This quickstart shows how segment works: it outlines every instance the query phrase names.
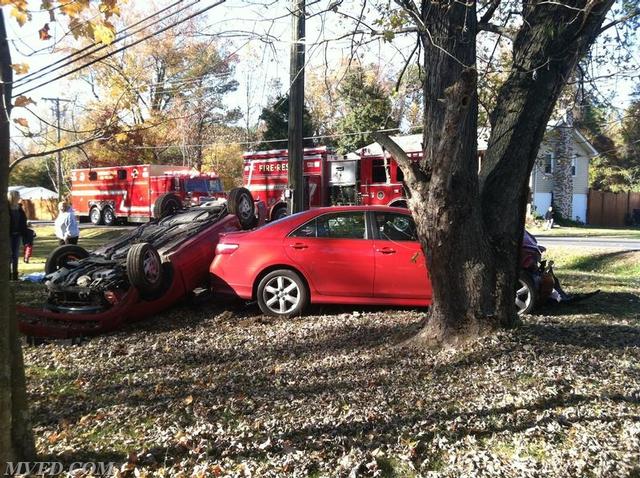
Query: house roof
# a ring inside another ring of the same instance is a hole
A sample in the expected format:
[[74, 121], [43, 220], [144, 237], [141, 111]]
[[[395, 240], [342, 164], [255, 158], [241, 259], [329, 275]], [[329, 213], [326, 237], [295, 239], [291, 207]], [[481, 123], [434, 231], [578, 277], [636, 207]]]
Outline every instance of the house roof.
[[[423, 137], [422, 132], [418, 134], [391, 136], [392, 141], [393, 139], [406, 153], [422, 152], [422, 145]], [[346, 155], [347, 159], [359, 159], [361, 154], [366, 151], [367, 154], [373, 156], [381, 156], [383, 153], [382, 147], [376, 142], [374, 142]], [[480, 128], [478, 131], [478, 150], [483, 151], [487, 149], [487, 143], [489, 135], [489, 128]]]
[[[422, 152], [422, 144], [423, 136], [421, 132], [418, 134], [390, 136], [406, 153]], [[347, 159], [359, 159], [362, 153], [366, 151], [367, 154], [373, 156], [381, 156], [383, 153], [382, 147], [376, 142], [374, 142], [346, 155]], [[577, 128], [573, 128], [573, 132], [574, 140], [585, 148], [590, 155], [590, 158], [598, 155], [599, 153], [587, 139], [581, 134]], [[486, 151], [491, 130], [487, 127], [483, 127], [478, 129], [477, 141], [478, 151]], [[564, 124], [564, 119], [554, 124], [549, 123], [547, 130], [554, 129]]]

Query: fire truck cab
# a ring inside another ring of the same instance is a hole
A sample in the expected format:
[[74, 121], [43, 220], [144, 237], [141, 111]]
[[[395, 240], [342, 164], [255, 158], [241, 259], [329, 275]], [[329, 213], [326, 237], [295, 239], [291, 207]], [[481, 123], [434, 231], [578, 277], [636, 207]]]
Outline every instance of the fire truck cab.
[[[386, 205], [406, 208], [406, 198], [403, 183], [403, 174], [394, 158], [384, 151], [370, 151], [365, 148], [344, 157], [340, 157], [328, 147], [304, 148], [304, 169], [305, 209], [333, 205]], [[288, 150], [272, 150], [259, 152], [248, 152], [243, 155], [244, 163], [243, 183], [251, 192], [254, 198], [262, 200], [269, 209], [269, 219], [274, 220], [286, 215], [287, 209], [284, 194], [288, 184]], [[412, 159], [417, 160], [421, 157], [422, 152], [407, 152]]]
[[145, 222], [157, 216], [159, 207], [176, 209], [202, 203], [225, 196], [220, 179], [215, 173], [203, 174], [190, 168], [166, 165], [145, 164], [140, 165], [76, 169], [71, 171], [71, 198], [72, 206], [80, 219], [88, 219], [95, 224], [112, 225], [119, 219], [135, 222]]

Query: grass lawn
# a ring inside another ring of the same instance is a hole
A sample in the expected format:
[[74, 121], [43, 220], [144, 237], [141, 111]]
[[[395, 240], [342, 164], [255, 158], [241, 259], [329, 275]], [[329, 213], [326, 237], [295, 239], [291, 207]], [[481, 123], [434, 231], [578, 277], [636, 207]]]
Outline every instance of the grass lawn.
[[579, 237], [606, 237], [615, 238], [640, 239], [640, 228], [605, 228], [586, 226], [577, 227], [575, 226], [569, 227], [559, 226], [555, 226], [550, 230], [546, 230], [541, 227], [528, 227], [529, 232], [539, 237], [550, 236]]
[[[37, 235], [34, 244], [33, 255], [29, 263], [25, 264], [21, 259], [19, 265], [19, 274], [25, 274], [36, 272], [42, 272], [47, 258], [51, 251], [58, 246], [58, 240], [55, 235], [53, 226], [36, 226], [34, 229]], [[104, 227], [86, 228], [82, 227], [78, 245], [79, 245], [90, 251], [98, 247], [112, 239], [124, 233], [127, 230], [123, 228], [108, 228]]]
[[[405, 341], [417, 333], [426, 317], [425, 310], [315, 306], [305, 316], [285, 320], [263, 317], [255, 305], [219, 303], [180, 304], [156, 317], [75, 346], [57, 343], [25, 348], [28, 389], [40, 459], [47, 461], [115, 461], [125, 476], [189, 477], [193, 476], [426, 477], [640, 477], [640, 253], [553, 247], [547, 255], [556, 262], [558, 274], [568, 292], [603, 289], [600, 295], [578, 304], [544, 306], [517, 328], [480, 339], [461, 350], [426, 351], [405, 347]], [[101, 242], [114, 232], [99, 228], [94, 240], [88, 231], [81, 240]], [[17, 284], [18, 291], [34, 285]]]

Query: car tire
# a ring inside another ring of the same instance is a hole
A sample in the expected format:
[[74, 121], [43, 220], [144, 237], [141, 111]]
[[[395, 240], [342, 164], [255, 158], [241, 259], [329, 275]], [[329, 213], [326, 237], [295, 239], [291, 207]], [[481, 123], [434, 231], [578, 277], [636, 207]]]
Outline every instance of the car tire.
[[515, 298], [515, 302], [518, 315], [523, 315], [531, 313], [537, 303], [538, 297], [538, 293], [533, 279], [529, 273], [523, 270], [519, 275], [516, 285]]
[[90, 255], [87, 250], [80, 246], [71, 244], [66, 245], [63, 245], [56, 248], [50, 253], [45, 263], [45, 273], [50, 274], [66, 266], [67, 262], [84, 259]]
[[127, 272], [127, 276], [131, 285], [138, 289], [142, 296], [147, 296], [157, 293], [162, 287], [164, 282], [162, 262], [159, 254], [155, 248], [150, 244], [145, 242], [132, 245], [127, 254], [126, 264]]
[[288, 216], [287, 210], [286, 206], [278, 206], [273, 212], [271, 216], [271, 222], [276, 221]]
[[306, 284], [296, 272], [286, 269], [281, 269], [270, 272], [261, 279], [257, 287], [257, 302], [262, 312], [266, 315], [282, 317], [288, 317], [300, 315], [308, 303], [309, 295]]
[[103, 223], [103, 218], [102, 211], [96, 206], [95, 206], [90, 209], [89, 216], [90, 222], [94, 225], [102, 225]]
[[175, 194], [169, 193], [165, 193], [158, 197], [154, 203], [153, 214], [156, 219], [160, 219], [169, 215], [175, 214], [182, 206], [180, 199]]
[[104, 225], [109, 226], [110, 226], [114, 225], [116, 221], [116, 217], [114, 212], [112, 208], [110, 207], [105, 207], [102, 212], [103, 221]]
[[243, 230], [251, 229], [257, 225], [257, 218], [255, 212], [255, 206], [252, 195], [248, 189], [244, 188], [234, 188], [229, 193], [227, 202], [229, 213], [237, 216]]

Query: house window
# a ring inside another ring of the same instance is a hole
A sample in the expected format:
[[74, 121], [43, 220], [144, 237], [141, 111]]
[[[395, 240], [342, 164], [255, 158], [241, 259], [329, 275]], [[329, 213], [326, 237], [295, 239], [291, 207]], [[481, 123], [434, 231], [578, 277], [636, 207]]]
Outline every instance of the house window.
[[117, 171], [117, 176], [119, 180], [126, 180], [127, 176], [127, 171], [122, 169], [118, 170]]
[[544, 169], [544, 173], [549, 174], [553, 173], [554, 170], [555, 156], [553, 152], [547, 152], [544, 157], [544, 163], [543, 161]]
[[571, 172], [572, 176], [576, 177], [576, 170], [577, 154], [574, 153], [572, 157], [571, 164]]
[[90, 171], [88, 175], [89, 179], [89, 180], [93, 181], [97, 180], [97, 172], [93, 171]]

